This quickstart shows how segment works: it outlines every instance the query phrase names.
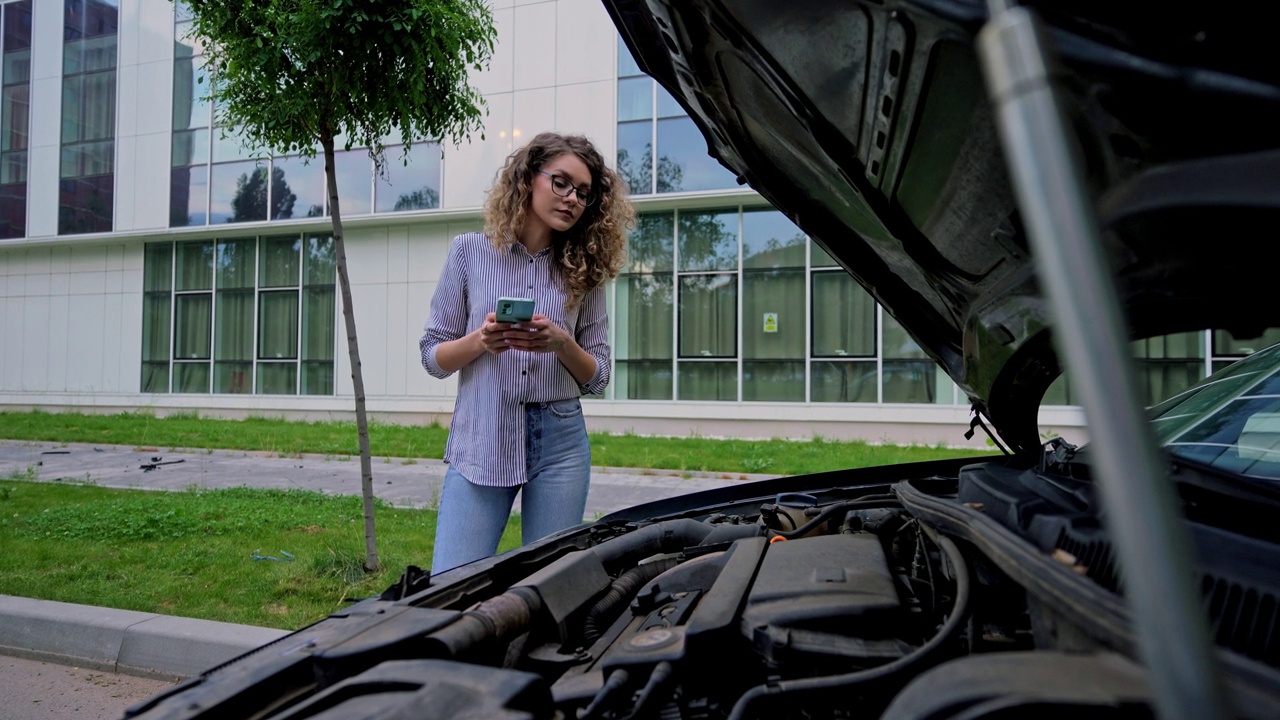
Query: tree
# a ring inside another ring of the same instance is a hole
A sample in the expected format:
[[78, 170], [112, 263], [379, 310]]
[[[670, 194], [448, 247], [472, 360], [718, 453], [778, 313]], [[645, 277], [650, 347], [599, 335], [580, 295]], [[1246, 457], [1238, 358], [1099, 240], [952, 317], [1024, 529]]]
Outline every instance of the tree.
[[323, 152], [341, 298], [351, 366], [360, 452], [366, 550], [365, 569], [371, 571], [379, 567], [373, 511], [372, 473], [365, 397], [334, 164], [335, 137], [347, 137], [346, 149], [365, 144], [380, 171], [384, 162], [384, 139], [397, 135], [407, 151], [415, 141], [452, 138], [456, 144], [482, 127], [483, 99], [468, 82], [468, 71], [487, 68], [497, 34], [485, 0], [270, 0], [187, 0], [193, 20], [192, 33], [205, 40], [218, 124], [239, 134], [250, 147], [314, 159], [318, 142]]

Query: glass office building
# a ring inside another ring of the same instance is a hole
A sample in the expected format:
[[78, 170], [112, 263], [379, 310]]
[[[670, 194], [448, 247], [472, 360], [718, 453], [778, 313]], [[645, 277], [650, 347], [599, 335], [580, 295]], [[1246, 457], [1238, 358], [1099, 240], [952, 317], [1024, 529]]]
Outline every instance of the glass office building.
[[[853, 438], [962, 445], [970, 416], [966, 399], [893, 319], [816, 244], [714, 160], [683, 108], [634, 64], [601, 6], [591, 0], [496, 1], [498, 41], [491, 67], [472, 78], [488, 104], [484, 138], [388, 149], [387, 172], [379, 174], [362, 148], [339, 153], [336, 166], [368, 406], [375, 417], [399, 423], [448, 422], [457, 382], [431, 379], [419, 365], [417, 343], [450, 238], [480, 228], [484, 195], [506, 155], [542, 129], [587, 135], [611, 158], [632, 189], [639, 215], [623, 273], [609, 288], [615, 368], [611, 386], [586, 406], [591, 429], [642, 434]], [[187, 11], [167, 0], [0, 0], [0, 408], [115, 412], [135, 408], [216, 415], [346, 418], [353, 414], [352, 384], [336, 281], [323, 162], [245, 149], [235, 128], [219, 126], [209, 100], [204, 47], [189, 35]], [[1147, 340], [1137, 345], [1151, 398], [1158, 399], [1259, 346], [1205, 332]], [[1083, 433], [1083, 417], [1065, 382], [1057, 383], [1042, 417], [1046, 432]]]

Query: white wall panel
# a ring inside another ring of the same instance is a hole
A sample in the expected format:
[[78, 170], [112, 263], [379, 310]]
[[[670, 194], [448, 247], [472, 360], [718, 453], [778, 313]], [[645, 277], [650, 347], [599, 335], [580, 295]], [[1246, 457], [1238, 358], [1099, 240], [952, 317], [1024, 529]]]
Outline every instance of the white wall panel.
[[116, 136], [117, 140], [136, 135], [139, 121], [138, 102], [140, 94], [140, 87], [146, 88], [148, 92], [153, 92], [157, 89], [140, 85], [139, 68], [136, 64], [128, 64], [117, 67], [117, 94], [116, 101], [117, 115]]
[[70, 273], [70, 287], [69, 294], [73, 296], [100, 296], [106, 292], [106, 281], [107, 271], [76, 272]]
[[[445, 262], [450, 242], [453, 238], [446, 223], [412, 226], [409, 230], [409, 236], [407, 246], [407, 280], [411, 282], [433, 281], [437, 280]], [[483, 224], [477, 220], [477, 225]]]
[[[69, 389], [85, 392], [102, 391], [103, 363], [98, 359], [108, 351], [104, 343], [107, 332], [105, 304], [100, 291], [89, 296], [75, 294], [76, 286], [73, 281], [73, 293], [70, 297], [68, 331], [71, 346], [82, 360], [67, 364], [67, 385]], [[102, 277], [102, 273], [83, 273], [85, 277], [93, 276]]]
[[97, 271], [105, 271], [107, 267], [107, 245], [73, 245], [69, 262], [70, 271], [74, 273]]
[[387, 228], [387, 249], [386, 254], [387, 264], [386, 277], [388, 283], [402, 283], [407, 282], [408, 274], [408, 227], [404, 225], [397, 225]]
[[20, 379], [19, 387], [24, 390], [39, 390], [47, 387], [48, 373], [47, 359], [48, 347], [46, 330], [49, 323], [49, 304], [47, 296], [26, 298], [22, 310], [23, 325], [19, 337], [23, 337], [22, 348], [22, 375]]
[[420, 350], [418, 344], [423, 332], [423, 326], [427, 318], [430, 299], [438, 283], [433, 282], [412, 282], [407, 287], [407, 305], [412, 309], [420, 309], [416, 313], [411, 309], [406, 324], [406, 332], [411, 341], [411, 347], [409, 352], [406, 391], [406, 395], [412, 397], [439, 397], [448, 394], [450, 390], [456, 390], [456, 380], [441, 381], [429, 375], [422, 366]]
[[142, 8], [138, 1], [126, 2], [118, 3], [117, 32], [119, 52], [118, 57], [119, 66], [129, 66], [138, 64], [139, 50], [139, 34], [138, 30]]
[[[136, 66], [137, 85], [141, 91], [134, 100], [136, 107], [135, 134], [167, 133], [172, 127], [173, 69], [173, 58], [166, 58], [162, 61], [154, 61]], [[198, 88], [198, 92], [206, 92], [203, 86]]]
[[48, 298], [49, 315], [46, 333], [47, 341], [47, 351], [46, 364], [48, 368], [47, 386], [41, 389], [56, 391], [64, 391], [72, 389], [67, 386], [67, 371], [70, 363], [91, 361], [92, 355], [88, 353], [78, 352], [72, 357], [69, 334], [70, 298], [64, 294]]
[[102, 368], [98, 387], [92, 388], [95, 392], [116, 392], [121, 391], [120, 378], [124, 372], [121, 362], [122, 335], [119, 330], [122, 317], [123, 300], [121, 294], [107, 294], [102, 297], [104, 324], [104, 331], [101, 336], [101, 362]]
[[157, 61], [171, 62], [173, 53], [174, 27], [174, 8], [172, 0], [137, 0], [139, 10], [137, 28], [138, 37], [137, 50], [137, 62], [142, 63]]
[[137, 187], [139, 183], [139, 174], [136, 161], [137, 139], [133, 134], [116, 136], [115, 145], [114, 183], [115, 183], [113, 224], [116, 231], [127, 232], [135, 229], [134, 216], [134, 199], [137, 195]]
[[[59, 176], [59, 148], [56, 144], [52, 146], [33, 146], [29, 148], [28, 169], [27, 237], [49, 237], [57, 234]], [[60, 121], [60, 115], [55, 115], [52, 124], [56, 127]], [[44, 124], [45, 120], [39, 120], [36, 125]]]
[[125, 252], [125, 246], [117, 244], [113, 244], [104, 246], [105, 256], [105, 269], [109, 271], [123, 270], [125, 266], [124, 262]]
[[469, 70], [470, 81], [485, 98], [495, 94], [510, 92], [513, 88], [513, 79], [515, 55], [514, 50], [514, 11], [509, 8], [493, 11], [496, 34], [495, 44], [488, 69], [483, 71]]
[[44, 299], [51, 295], [52, 291], [52, 285], [51, 274], [46, 272], [30, 273], [25, 276], [25, 283], [23, 293], [26, 297]]
[[[129, 288], [141, 288], [141, 270], [136, 268], [124, 269], [126, 291], [120, 295], [119, 320], [119, 373], [116, 381], [119, 392], [139, 392], [141, 379], [142, 328], [141, 324], [142, 312], [142, 294], [136, 291], [130, 292]], [[129, 278], [136, 278], [135, 284], [130, 284]], [[137, 256], [141, 261], [141, 252]]]
[[54, 295], [69, 295], [70, 283], [70, 268], [71, 248], [65, 245], [51, 247], [50, 261], [51, 285], [50, 293]]
[[539, 89], [518, 91], [513, 94], [513, 146], [518, 147], [532, 140], [534, 136], [541, 132], [559, 129], [556, 123], [555, 88], [549, 87]]
[[566, 133], [582, 134], [590, 139], [611, 167], [615, 166], [616, 152], [616, 114], [614, 110], [616, 87], [612, 80], [556, 87], [556, 127]]
[[48, 274], [52, 269], [52, 250], [49, 246], [28, 248], [25, 254], [23, 271], [25, 274], [42, 273]]
[[513, 44], [515, 59], [513, 77], [513, 89], [518, 90], [552, 86], [556, 83], [557, 46], [556, 5], [552, 1], [516, 7], [514, 13], [515, 30]]
[[[0, 342], [0, 387], [9, 390], [17, 390], [21, 379], [23, 342]], [[24, 338], [22, 307], [25, 302], [24, 298], [13, 296], [0, 296], [0, 331], [5, 338]]]
[[410, 367], [407, 361], [413, 357], [412, 348], [417, 348], [417, 337], [411, 337], [406, 331], [409, 313], [408, 304], [408, 291], [406, 283], [394, 283], [387, 286], [384, 318], [385, 340], [381, 347], [386, 357], [385, 372], [384, 395], [403, 397], [407, 391], [408, 372]]
[[170, 135], [168, 131], [138, 136], [135, 153], [135, 177], [132, 186], [125, 186], [117, 179], [117, 189], [124, 199], [121, 204], [132, 203], [133, 227], [138, 230], [150, 230], [167, 228], [169, 224], [170, 162]]
[[387, 232], [385, 228], [363, 228], [355, 232], [347, 231], [346, 246], [349, 278], [353, 286], [360, 285], [381, 285], [387, 282]]
[[617, 47], [617, 31], [602, 4], [597, 0], [560, 0], [555, 3], [556, 13], [556, 83], [561, 85], [604, 80], [614, 81]]
[[445, 148], [443, 204], [447, 208], [479, 207], [483, 204], [486, 194], [498, 169], [512, 150], [512, 94], [501, 94], [488, 97], [489, 114], [485, 122], [485, 140], [481, 141], [478, 135], [456, 148], [446, 142]]

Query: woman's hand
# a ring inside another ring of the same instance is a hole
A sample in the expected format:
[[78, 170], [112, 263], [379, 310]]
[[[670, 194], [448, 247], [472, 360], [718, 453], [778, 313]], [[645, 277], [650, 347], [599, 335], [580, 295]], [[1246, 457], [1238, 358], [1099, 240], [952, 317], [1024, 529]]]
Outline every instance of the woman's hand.
[[485, 351], [497, 355], [502, 353], [512, 348], [505, 336], [512, 323], [497, 323], [495, 313], [487, 313], [486, 319], [479, 329], [480, 340]]
[[530, 321], [509, 324], [503, 323], [494, 323], [496, 335], [500, 337], [505, 344], [505, 348], [542, 353], [556, 353], [576, 345], [574, 338], [565, 330], [542, 314], [535, 314]]

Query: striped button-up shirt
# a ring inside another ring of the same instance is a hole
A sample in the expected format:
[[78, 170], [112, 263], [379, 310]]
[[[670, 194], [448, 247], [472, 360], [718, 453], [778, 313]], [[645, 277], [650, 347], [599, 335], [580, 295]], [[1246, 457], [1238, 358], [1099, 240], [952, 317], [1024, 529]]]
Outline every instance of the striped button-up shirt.
[[486, 352], [460, 370], [458, 391], [444, 458], [469, 480], [477, 485], [509, 487], [526, 483], [525, 420], [524, 403], [555, 401], [603, 392], [611, 376], [607, 310], [603, 287], [594, 288], [572, 311], [565, 311], [566, 295], [551, 275], [551, 254], [549, 248], [531, 256], [519, 242], [498, 250], [483, 233], [466, 233], [453, 239], [420, 342], [422, 364], [434, 378], [449, 377], [436, 361], [436, 348], [442, 343], [462, 337], [482, 325], [500, 297], [527, 297], [535, 300], [535, 313], [543, 314], [574, 336], [578, 344], [596, 359], [596, 374], [581, 386], [554, 354], [509, 350], [496, 355]]

